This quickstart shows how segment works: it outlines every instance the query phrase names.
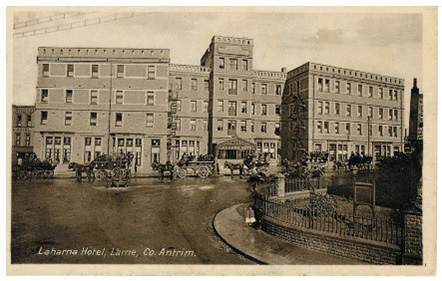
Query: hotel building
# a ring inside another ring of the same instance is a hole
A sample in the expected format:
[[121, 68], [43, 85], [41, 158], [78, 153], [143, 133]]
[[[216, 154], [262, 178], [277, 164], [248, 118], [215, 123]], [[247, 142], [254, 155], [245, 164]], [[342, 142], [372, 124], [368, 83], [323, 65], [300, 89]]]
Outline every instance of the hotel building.
[[403, 102], [404, 80], [397, 78], [355, 70], [309, 62], [289, 72], [287, 78], [283, 100], [282, 134], [283, 156], [289, 159], [297, 159], [302, 156], [304, 152], [321, 151], [328, 151], [332, 161], [336, 159], [343, 160], [347, 159], [351, 152], [370, 154], [377, 158], [403, 151]]

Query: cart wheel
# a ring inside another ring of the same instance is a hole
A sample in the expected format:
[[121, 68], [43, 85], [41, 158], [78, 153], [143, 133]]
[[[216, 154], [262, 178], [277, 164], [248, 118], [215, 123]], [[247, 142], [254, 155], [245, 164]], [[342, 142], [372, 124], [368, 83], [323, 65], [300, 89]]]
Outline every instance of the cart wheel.
[[207, 178], [210, 174], [211, 172], [209, 168], [205, 166], [203, 166], [199, 167], [196, 171], [196, 174], [201, 178]]
[[177, 174], [178, 178], [183, 178], [187, 177], [188, 173], [186, 168], [178, 168], [177, 170]]

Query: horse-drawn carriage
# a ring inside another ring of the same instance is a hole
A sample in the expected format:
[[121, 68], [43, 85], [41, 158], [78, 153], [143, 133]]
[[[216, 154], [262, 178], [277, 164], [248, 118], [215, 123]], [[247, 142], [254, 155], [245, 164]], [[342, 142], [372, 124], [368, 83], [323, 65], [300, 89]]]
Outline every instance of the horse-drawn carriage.
[[194, 155], [187, 154], [185, 153], [177, 163], [173, 164], [168, 160], [165, 165], [157, 162], [152, 163], [152, 168], [160, 173], [160, 177], [162, 180], [164, 176], [164, 172], [168, 172], [171, 179], [178, 178], [185, 178], [189, 176], [197, 176], [200, 178], [206, 178], [210, 176], [217, 175], [219, 171], [219, 168], [216, 160], [210, 155], [201, 155], [196, 158]]
[[89, 164], [79, 164], [71, 161], [68, 168], [76, 172], [76, 177], [77, 181], [81, 182], [83, 173], [85, 173], [89, 181], [94, 181], [96, 178], [105, 182], [105, 187], [128, 187], [130, 180], [131, 172], [130, 168], [134, 155], [129, 152], [126, 153], [120, 152], [110, 155], [103, 154], [98, 156]]
[[52, 161], [48, 160], [41, 160], [37, 157], [35, 153], [31, 153], [23, 158], [24, 159], [19, 159], [17, 164], [14, 164], [12, 168], [12, 173], [13, 179], [18, 180], [41, 179], [46, 179], [53, 178], [54, 174], [54, 170], [57, 165], [52, 163]]
[[240, 178], [245, 174], [256, 174], [261, 173], [266, 171], [269, 166], [268, 157], [269, 155], [266, 153], [257, 153], [259, 154], [250, 153], [244, 158], [242, 163], [234, 163], [227, 161], [224, 164], [224, 168], [229, 169], [231, 173], [231, 177], [233, 177], [234, 171], [238, 169]]

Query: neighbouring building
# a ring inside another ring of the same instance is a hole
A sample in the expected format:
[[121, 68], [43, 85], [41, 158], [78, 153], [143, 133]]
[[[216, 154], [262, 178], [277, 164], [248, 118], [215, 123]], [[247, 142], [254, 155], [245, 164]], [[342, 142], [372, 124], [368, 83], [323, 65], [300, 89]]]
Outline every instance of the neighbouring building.
[[406, 150], [411, 152], [415, 148], [418, 143], [422, 143], [423, 139], [423, 93], [419, 93], [419, 89], [417, 86], [417, 79], [415, 78], [413, 82], [413, 87], [411, 90], [410, 106], [409, 125], [409, 132], [407, 137], [406, 135]]
[[403, 150], [403, 102], [404, 80], [397, 78], [355, 70], [309, 62], [293, 70], [288, 72], [282, 104], [283, 108], [282, 127], [282, 156], [291, 159], [299, 159], [305, 152], [322, 151], [328, 151], [331, 159], [346, 160], [353, 151], [373, 155], [375, 159], [382, 156], [393, 155]]
[[33, 152], [34, 126], [34, 118], [35, 106], [26, 106], [12, 105], [12, 159], [11, 157], [12, 163], [16, 163], [19, 158], [23, 159], [26, 156], [24, 155]]
[[151, 162], [155, 160], [163, 162], [167, 160], [166, 148], [168, 135], [167, 123], [168, 117], [168, 108], [169, 50], [163, 49], [79, 48], [40, 47], [38, 51], [38, 72], [34, 150], [41, 159], [50, 159], [59, 164], [57, 168], [66, 167], [68, 162], [90, 163], [98, 154], [120, 151], [129, 151], [135, 154], [135, 164], [139, 172], [145, 172], [151, 169]]

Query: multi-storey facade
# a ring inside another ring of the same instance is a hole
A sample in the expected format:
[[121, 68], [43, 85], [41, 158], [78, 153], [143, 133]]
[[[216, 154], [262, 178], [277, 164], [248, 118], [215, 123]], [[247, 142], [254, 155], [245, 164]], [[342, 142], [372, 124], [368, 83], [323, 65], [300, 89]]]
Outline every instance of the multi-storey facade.
[[166, 161], [168, 98], [168, 81], [169, 49], [126, 49], [104, 48], [53, 48], [43, 47], [38, 50], [38, 72], [35, 133], [35, 151], [40, 158], [51, 159], [60, 166], [69, 162], [87, 163], [100, 154], [123, 150], [133, 152], [135, 156], [135, 165], [138, 171], [150, 171], [150, 163], [155, 160]]
[[404, 80], [402, 79], [354, 70], [314, 63], [306, 63], [288, 73], [283, 99], [283, 118], [282, 132], [283, 156], [289, 159], [299, 159], [305, 152], [318, 151], [328, 151], [331, 159], [346, 160], [352, 151], [373, 155], [375, 159], [386, 155], [390, 155], [403, 150], [403, 102]]
[[[266, 153], [272, 163], [277, 163], [281, 150], [288, 159], [297, 158], [306, 151], [329, 151], [332, 158], [346, 159], [352, 150], [377, 156], [391, 154], [402, 149], [403, 79], [312, 63], [308, 63], [287, 73], [284, 67], [281, 71], [253, 70], [253, 39], [214, 36], [199, 65], [186, 65], [170, 64], [170, 54], [168, 49], [69, 48], [41, 47], [38, 51], [38, 75], [35, 119], [34, 150], [41, 159], [49, 158], [63, 168], [70, 162], [88, 163], [100, 154], [122, 151], [134, 153], [137, 172], [149, 172], [153, 161], [176, 161], [185, 153], [197, 155], [210, 153], [221, 159], [240, 159], [252, 151]], [[280, 134], [283, 138], [281, 148]]]
[[24, 106], [12, 105], [12, 120], [13, 124], [12, 128], [13, 132], [12, 137], [12, 162], [16, 163], [17, 159], [22, 158], [26, 155], [25, 154], [33, 152], [34, 124], [34, 118], [35, 106]]
[[240, 159], [252, 150], [267, 153], [273, 161], [278, 158], [280, 142], [279, 132], [280, 124], [280, 110], [282, 91], [286, 75], [284, 72], [260, 71], [253, 70], [253, 39], [214, 36], [208, 48], [201, 59], [201, 65], [210, 69], [209, 98], [209, 130], [208, 134], [209, 144], [209, 152], [214, 153], [221, 159]]

